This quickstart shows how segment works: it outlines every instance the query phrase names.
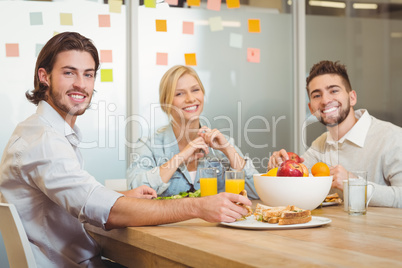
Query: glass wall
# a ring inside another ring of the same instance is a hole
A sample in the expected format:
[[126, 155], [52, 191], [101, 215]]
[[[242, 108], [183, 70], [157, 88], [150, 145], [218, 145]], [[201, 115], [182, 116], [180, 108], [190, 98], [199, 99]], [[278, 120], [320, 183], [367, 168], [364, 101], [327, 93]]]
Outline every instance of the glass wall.
[[[402, 1], [390, 1], [363, 1], [372, 5], [360, 7], [355, 5], [359, 1], [337, 1], [345, 4], [339, 7], [330, 7], [314, 6], [310, 3], [323, 1], [306, 1], [306, 70], [310, 69], [313, 64], [321, 60], [338, 60], [347, 66], [352, 87], [357, 93], [357, 102], [356, 109], [364, 108], [368, 110], [370, 114], [380, 119], [391, 122], [402, 127], [402, 108], [400, 104], [402, 100], [401, 88], [402, 84]], [[326, 129], [319, 123], [315, 123], [308, 128], [307, 135], [307, 145]]]
[[[159, 107], [159, 82], [164, 73], [171, 67], [177, 64], [186, 65], [185, 54], [195, 54], [196, 62], [193, 66], [199, 75], [206, 90], [204, 111], [202, 115], [203, 123], [220, 130], [225, 134], [233, 138], [242, 151], [253, 159], [255, 165], [260, 172], [265, 172], [270, 154], [279, 148], [293, 148], [294, 111], [293, 100], [293, 57], [292, 14], [287, 13], [287, 1], [255, 1], [255, 5], [261, 3], [260, 7], [250, 5], [251, 1], [246, 5], [241, 4], [239, 8], [228, 9], [224, 1], [219, 11], [209, 10], [206, 2], [202, 1], [200, 7], [168, 8], [148, 8], [141, 5], [138, 10], [139, 79], [137, 99], [133, 99], [134, 105], [139, 105], [139, 118], [132, 142], [140, 136], [148, 136], [161, 126], [168, 124], [168, 120]], [[164, 20], [167, 25], [167, 32], [156, 32], [156, 20]], [[258, 32], [249, 32], [249, 20], [258, 21], [260, 29]], [[157, 53], [167, 53], [167, 61], [160, 65], [157, 64]], [[186, 22], [193, 25], [193, 33], [183, 33], [183, 26]], [[270, 2], [271, 7], [263, 4]]]

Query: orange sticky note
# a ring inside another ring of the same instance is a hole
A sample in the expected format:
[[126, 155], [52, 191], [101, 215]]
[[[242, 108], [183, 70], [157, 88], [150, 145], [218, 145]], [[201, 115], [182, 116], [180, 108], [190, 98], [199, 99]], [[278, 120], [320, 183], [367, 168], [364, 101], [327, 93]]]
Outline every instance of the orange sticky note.
[[101, 69], [101, 82], [113, 82], [113, 70], [111, 69]]
[[187, 5], [190, 6], [200, 6], [200, 4], [201, 0], [187, 0]]
[[168, 65], [168, 53], [157, 53], [156, 58], [156, 64], [159, 65]]
[[247, 51], [247, 60], [248, 62], [259, 63], [260, 61], [260, 49], [256, 48], [248, 48]]
[[19, 57], [19, 44], [15, 43], [11, 43], [9, 44], [5, 44], [6, 48], [6, 57]]
[[100, 50], [100, 61], [103, 62], [112, 62], [112, 50]]
[[73, 25], [72, 13], [60, 13], [60, 25]]
[[166, 0], [164, 1], [170, 5], [174, 5], [177, 6], [178, 4], [178, 0]]
[[185, 64], [188, 65], [196, 66], [197, 65], [196, 60], [196, 54], [194, 53], [188, 53], [186, 54], [185, 55]]
[[155, 20], [156, 24], [156, 31], [161, 32], [167, 32], [167, 21], [165, 20]]
[[106, 14], [107, 15], [98, 15], [99, 25], [99, 27], [111, 27], [110, 19], [110, 15]]
[[216, 11], [220, 11], [221, 5], [221, 0], [208, 0], [207, 5], [207, 9], [213, 10]]
[[239, 8], [240, 6], [240, 1], [238, 0], [226, 0], [227, 8]]
[[194, 23], [192, 22], [185, 22], [184, 20], [183, 25], [183, 34], [194, 34]]
[[261, 32], [260, 25], [260, 20], [258, 19], [248, 19], [248, 31], [251, 33], [259, 33]]

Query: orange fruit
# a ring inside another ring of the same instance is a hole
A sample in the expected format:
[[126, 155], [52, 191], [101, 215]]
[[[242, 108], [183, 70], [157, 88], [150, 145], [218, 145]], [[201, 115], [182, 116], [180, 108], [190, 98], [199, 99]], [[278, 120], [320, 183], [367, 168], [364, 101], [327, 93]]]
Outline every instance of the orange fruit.
[[313, 176], [330, 176], [330, 171], [329, 166], [322, 162], [317, 162], [319, 163], [314, 164], [312, 168], [311, 167], [311, 172]]
[[278, 167], [274, 168], [268, 171], [267, 173], [262, 175], [263, 176], [277, 176]]

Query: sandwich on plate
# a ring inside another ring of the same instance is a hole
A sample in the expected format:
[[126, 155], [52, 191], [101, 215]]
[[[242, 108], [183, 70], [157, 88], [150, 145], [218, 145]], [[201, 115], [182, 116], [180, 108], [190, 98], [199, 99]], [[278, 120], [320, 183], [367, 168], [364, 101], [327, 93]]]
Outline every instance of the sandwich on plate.
[[254, 214], [256, 221], [266, 222], [272, 224], [284, 225], [297, 224], [307, 223], [312, 219], [310, 210], [306, 210], [293, 206], [288, 205], [287, 207], [271, 207], [260, 204], [257, 204], [256, 209]]

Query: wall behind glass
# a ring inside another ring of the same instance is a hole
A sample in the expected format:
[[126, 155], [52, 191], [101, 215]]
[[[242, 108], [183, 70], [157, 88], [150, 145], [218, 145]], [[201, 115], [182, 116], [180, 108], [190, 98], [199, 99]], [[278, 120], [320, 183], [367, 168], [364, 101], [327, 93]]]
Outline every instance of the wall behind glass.
[[[380, 119], [391, 122], [402, 127], [402, 96], [401, 92], [402, 84], [402, 21], [393, 19], [344, 17], [308, 15], [306, 19], [306, 46], [307, 50], [306, 69], [310, 69], [314, 63], [326, 59], [334, 61], [338, 60], [347, 66], [352, 87], [357, 93], [357, 102], [356, 109], [363, 108], [368, 110], [370, 114]], [[307, 141], [308, 145], [326, 129], [319, 123], [315, 123], [308, 128]]]
[[[169, 124], [159, 105], [159, 82], [164, 73], [171, 67], [177, 64], [185, 64], [184, 53], [196, 53], [197, 64], [194, 68], [200, 76], [206, 90], [204, 111], [202, 115], [203, 122], [234, 138], [236, 144], [241, 148], [242, 152], [249, 155], [260, 172], [265, 171], [270, 153], [279, 148], [293, 148], [293, 134], [292, 57], [292, 15], [279, 13], [271, 9], [244, 7], [228, 10], [222, 4], [222, 9], [218, 12], [200, 8], [185, 9], [181, 8], [156, 9], [140, 7], [138, 20], [139, 30], [139, 102], [140, 119], [137, 124], [141, 132], [133, 137], [133, 142], [140, 136], [147, 136], [163, 125]], [[259, 63], [247, 62], [247, 48], [259, 48], [261, 54]], [[248, 19], [260, 19], [261, 33], [248, 33]], [[222, 31], [211, 31], [208, 21], [217, 17], [221, 19], [223, 26]], [[168, 53], [168, 65], [156, 65], [156, 53]], [[167, 20], [167, 32], [155, 32], [155, 22], [157, 20]], [[194, 22], [194, 34], [183, 34], [183, 22]], [[230, 45], [232, 34], [242, 38], [241, 47], [234, 47]]]

